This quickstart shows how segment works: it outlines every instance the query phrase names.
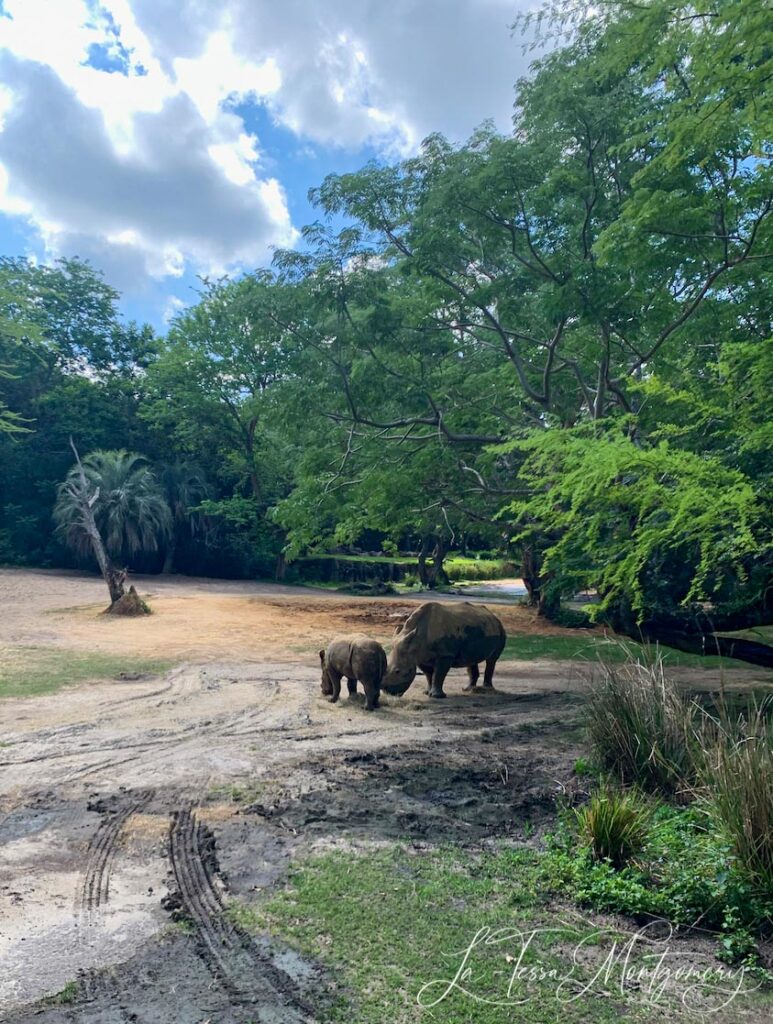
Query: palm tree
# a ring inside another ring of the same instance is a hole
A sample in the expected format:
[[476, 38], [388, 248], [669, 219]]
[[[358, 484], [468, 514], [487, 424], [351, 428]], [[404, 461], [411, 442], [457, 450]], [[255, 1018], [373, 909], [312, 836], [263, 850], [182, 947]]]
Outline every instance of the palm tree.
[[115, 558], [127, 558], [142, 552], [154, 552], [168, 537], [173, 524], [168, 504], [153, 472], [142, 456], [122, 450], [96, 450], [82, 460], [82, 466], [74, 466], [59, 489], [54, 514], [58, 532], [72, 549], [81, 554], [94, 552], [94, 541], [84, 521], [82, 492], [87, 485], [93, 519], [105, 548]]
[[202, 517], [191, 510], [209, 496], [210, 490], [202, 471], [195, 463], [185, 460], [177, 460], [162, 466], [160, 476], [161, 483], [171, 515], [172, 523], [168, 536], [162, 573], [169, 573], [173, 570], [175, 554], [181, 530], [187, 526], [193, 536], [202, 523]]

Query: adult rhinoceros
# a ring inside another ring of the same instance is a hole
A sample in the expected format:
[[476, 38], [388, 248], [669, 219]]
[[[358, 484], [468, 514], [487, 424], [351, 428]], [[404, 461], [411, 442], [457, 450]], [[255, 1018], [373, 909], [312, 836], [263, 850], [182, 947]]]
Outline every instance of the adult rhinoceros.
[[479, 663], [485, 660], [484, 687], [491, 688], [495, 665], [505, 646], [506, 633], [499, 619], [485, 607], [468, 603], [442, 604], [435, 602], [428, 602], [421, 605], [411, 614], [398, 632], [382, 683], [382, 690], [393, 695], [402, 695], [412, 684], [418, 668], [427, 676], [429, 697], [444, 698], [443, 683], [451, 667], [468, 667], [469, 682], [465, 689], [471, 689], [476, 686], [479, 675]]

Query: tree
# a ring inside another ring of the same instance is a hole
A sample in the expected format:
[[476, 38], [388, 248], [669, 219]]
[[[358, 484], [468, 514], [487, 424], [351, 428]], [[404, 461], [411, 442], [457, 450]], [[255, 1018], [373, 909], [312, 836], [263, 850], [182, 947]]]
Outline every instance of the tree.
[[179, 458], [197, 463], [211, 485], [211, 493], [199, 504], [217, 532], [221, 563], [243, 572], [264, 571], [275, 560], [284, 538], [266, 515], [275, 502], [285, 496], [291, 479], [294, 454], [279, 424], [282, 418], [280, 393], [282, 385], [292, 377], [297, 340], [281, 326], [276, 309], [291, 303], [290, 293], [265, 272], [236, 281], [205, 282], [199, 303], [176, 318], [156, 360], [142, 382], [143, 398], [142, 418], [162, 447], [171, 444]]
[[25, 431], [0, 432], [0, 560], [36, 564], [68, 564], [68, 552], [57, 540], [51, 516], [58, 486], [73, 461], [68, 437], [77, 437], [84, 450], [126, 448], [145, 450], [147, 430], [136, 416], [139, 398], [138, 382], [155, 346], [151, 330], [122, 322], [117, 309], [117, 293], [104, 284], [99, 274], [81, 261], [61, 261], [49, 268], [23, 259], [0, 259], [0, 370], [8, 375], [0, 379], [0, 401], [15, 413], [15, 424]]
[[[82, 462], [78, 459], [59, 490], [54, 516], [59, 532], [69, 546], [78, 553], [84, 555], [96, 550], [92, 520], [107, 553], [116, 558], [129, 558], [140, 553], [156, 551], [169, 535], [172, 523], [169, 507], [153, 472], [142, 456], [122, 450], [91, 452]], [[85, 501], [90, 513], [85, 515]]]
[[[320, 228], [310, 237], [317, 247], [302, 260], [328, 298], [328, 317], [314, 344], [327, 360], [341, 400], [328, 414], [350, 426], [359, 445], [366, 434], [385, 445], [433, 445], [453, 450], [481, 494], [477, 506], [471, 505], [472, 488], [443, 496], [444, 505], [506, 517], [516, 507], [523, 549], [538, 566], [564, 525], [546, 515], [534, 515], [526, 542], [520, 517], [525, 507], [535, 511], [557, 481], [554, 473], [535, 474], [537, 462], [521, 439], [549, 448], [590, 423], [618, 422], [636, 449], [658, 444], [648, 432], [642, 385], [657, 380], [683, 386], [734, 342], [759, 345], [769, 336], [773, 208], [768, 142], [770, 54], [762, 41], [760, 13], [746, 0], [722, 6], [658, 3], [612, 5], [613, 16], [586, 21], [570, 45], [537, 62], [534, 77], [519, 83], [515, 134], [503, 138], [485, 126], [461, 149], [431, 136], [419, 157], [395, 166], [372, 165], [355, 174], [329, 177], [314, 195], [325, 213], [353, 221], [338, 238], [344, 261]], [[601, 462], [609, 454], [600, 439], [596, 455]], [[593, 448], [597, 435], [586, 431], [583, 442]]]
[[70, 444], [77, 463], [60, 487], [55, 516], [67, 540], [80, 550], [89, 549], [94, 555], [109, 591], [111, 603], [107, 612], [128, 615], [146, 614], [150, 611], [147, 605], [140, 599], [133, 585], [127, 593], [125, 589], [126, 571], [116, 569], [110, 558], [96, 521], [94, 510], [100, 500], [100, 487], [92, 478], [91, 482], [74, 443], [70, 438]]
[[202, 517], [194, 509], [210, 496], [210, 490], [201, 469], [195, 464], [182, 458], [162, 465], [159, 476], [161, 485], [171, 514], [171, 524], [166, 543], [165, 557], [162, 572], [169, 573], [173, 571], [175, 555], [180, 535], [186, 528], [193, 536], [202, 525]]

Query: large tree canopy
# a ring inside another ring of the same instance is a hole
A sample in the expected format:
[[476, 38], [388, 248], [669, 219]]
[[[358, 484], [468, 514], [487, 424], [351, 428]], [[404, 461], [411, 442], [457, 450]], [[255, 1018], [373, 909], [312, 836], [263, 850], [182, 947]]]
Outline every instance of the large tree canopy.
[[461, 147], [435, 135], [410, 160], [371, 163], [356, 173], [329, 177], [312, 193], [320, 214], [297, 251], [277, 253], [274, 269], [204, 284], [198, 302], [175, 318], [164, 340], [117, 317], [115, 293], [85, 264], [74, 260], [47, 268], [11, 260], [0, 267], [0, 448], [4, 461], [0, 557], [62, 558], [51, 531], [50, 507], [68, 465], [66, 438], [72, 432], [82, 450], [128, 448], [162, 467], [185, 467], [170, 547], [182, 569], [233, 574], [271, 571], [275, 559], [374, 537], [442, 558], [449, 546], [468, 541], [520, 557], [532, 598], [548, 614], [580, 587], [599, 591], [599, 612], [628, 629], [653, 621], [687, 621], [708, 611], [727, 622], [769, 615], [771, 589], [771, 455], [773, 200], [771, 165], [773, 55], [763, 6], [754, 0], [557, 1], [542, 12], [541, 33], [563, 43], [539, 58], [517, 89], [513, 132], [503, 136], [485, 124]]

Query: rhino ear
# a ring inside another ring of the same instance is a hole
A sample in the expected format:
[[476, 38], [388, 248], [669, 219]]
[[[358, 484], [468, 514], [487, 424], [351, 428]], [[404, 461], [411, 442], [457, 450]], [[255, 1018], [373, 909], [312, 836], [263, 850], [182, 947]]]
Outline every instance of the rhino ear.
[[417, 633], [417, 629], [415, 628], [406, 633], [400, 635], [400, 642], [408, 643], [416, 637]]
[[319, 650], [319, 655], [322, 666], [324, 667], [325, 661], [325, 653], [326, 653], [324, 649]]

